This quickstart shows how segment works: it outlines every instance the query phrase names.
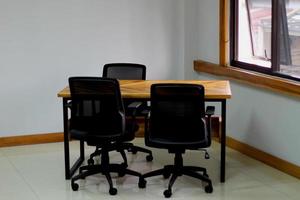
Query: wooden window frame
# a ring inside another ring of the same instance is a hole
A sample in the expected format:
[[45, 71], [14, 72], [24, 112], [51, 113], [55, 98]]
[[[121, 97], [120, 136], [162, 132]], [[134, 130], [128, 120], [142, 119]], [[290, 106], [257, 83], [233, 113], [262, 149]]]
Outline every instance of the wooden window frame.
[[[271, 53], [272, 55], [270, 60], [271, 64], [271, 68], [268, 68], [250, 63], [242, 62], [243, 61], [238, 61], [236, 57], [238, 53], [237, 51], [238, 41], [238, 17], [236, 16], [238, 11], [237, 5], [239, 0], [230, 0], [230, 14], [231, 12], [230, 19], [230, 33], [231, 31], [230, 37], [231, 43], [230, 50], [231, 48], [230, 55], [230, 64], [236, 67], [259, 72], [266, 74], [285, 78], [293, 80], [300, 81], [300, 78], [294, 77], [286, 74], [280, 73], [280, 60], [281, 56], [280, 53], [280, 49], [281, 35], [279, 34], [281, 31], [281, 21], [283, 25], [282, 29], [283, 28], [288, 25], [284, 23], [283, 17], [287, 15], [282, 11], [286, 11], [282, 8], [285, 6], [282, 0], [271, 0], [272, 4], [272, 34]], [[289, 44], [288, 39], [283, 38], [283, 44], [285, 47]], [[287, 32], [286, 34], [284, 30], [282, 34], [288, 37]], [[287, 53], [284, 57], [286, 58], [291, 55]], [[251, 34], [251, 43], [253, 39], [252, 36], [252, 31]], [[250, 32], [251, 30], [251, 25], [250, 27]]]
[[219, 64], [210, 63], [202, 60], [194, 60], [194, 70], [198, 72], [203, 72], [215, 75], [222, 76], [228, 79], [235, 80], [244, 83], [249, 84], [253, 86], [270, 90], [283, 94], [295, 97], [300, 97], [300, 82], [293, 80], [280, 77], [273, 76], [266, 74], [258, 72], [230, 66], [229, 61], [229, 56], [230, 50], [229, 45], [231, 39], [229, 35], [229, 6], [230, 0], [220, 0], [220, 12], [219, 19], [220, 31], [219, 36], [220, 40], [219, 45]]

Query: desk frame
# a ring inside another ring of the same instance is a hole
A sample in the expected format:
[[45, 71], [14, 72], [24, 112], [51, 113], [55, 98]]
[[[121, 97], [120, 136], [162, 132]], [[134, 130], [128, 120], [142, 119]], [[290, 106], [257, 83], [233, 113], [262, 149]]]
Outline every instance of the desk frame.
[[[72, 166], [71, 168], [70, 165], [70, 148], [69, 143], [68, 116], [68, 98], [63, 98], [63, 110], [64, 132], [64, 147], [65, 169], [65, 179], [70, 179], [83, 162], [85, 157], [84, 148], [84, 141], [80, 141], [80, 155], [79, 157]], [[205, 101], [208, 102], [220, 102], [221, 104], [221, 115], [222, 119], [221, 124], [221, 133], [220, 137], [221, 149], [220, 156], [221, 154], [220, 161], [220, 182], [225, 182], [225, 173], [226, 143], [226, 99], [209, 99]]]
[[66, 180], [71, 179], [71, 178], [76, 171], [81, 165], [83, 162], [85, 158], [84, 147], [84, 141], [82, 140], [80, 140], [80, 155], [79, 157], [72, 166], [70, 169], [70, 155], [69, 136], [69, 130], [68, 119], [69, 121], [68, 112], [68, 107], [69, 109], [68, 100], [69, 102], [70, 98], [63, 98], [63, 116], [64, 136], [64, 148], [65, 168], [65, 178]]
[[220, 157], [220, 182], [225, 182], [225, 174], [226, 156], [226, 99], [216, 99], [212, 100], [206, 100], [206, 102], [220, 102], [221, 104], [221, 125], [220, 142], [221, 146]]

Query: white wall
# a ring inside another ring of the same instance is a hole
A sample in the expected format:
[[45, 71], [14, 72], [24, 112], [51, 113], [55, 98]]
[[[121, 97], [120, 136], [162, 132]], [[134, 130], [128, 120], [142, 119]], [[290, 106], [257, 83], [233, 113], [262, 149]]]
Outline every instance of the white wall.
[[185, 0], [185, 44], [185, 68], [184, 72], [187, 79], [192, 79], [197, 77], [193, 70], [193, 61], [199, 59], [203, 59], [210, 62], [217, 63], [219, 59], [219, 51], [218, 53], [219, 45], [219, 5], [218, 0]]
[[0, 111], [0, 136], [20, 135], [27, 134], [58, 132], [62, 132], [62, 109], [61, 100], [56, 95], [58, 91], [67, 85], [67, 77], [75, 75], [84, 75], [97, 76], [102, 74], [102, 66], [109, 62], [136, 62], [145, 64], [147, 68], [147, 79], [183, 79], [184, 45], [184, 16], [183, 1], [179, 0], [36, 0], [0, 0], [0, 68], [1, 76], [0, 83], [1, 87], [0, 92], [1, 96]]
[[[299, 148], [300, 144], [300, 125], [299, 121], [300, 109], [300, 99], [291, 97], [255, 87], [250, 86], [233, 81], [231, 81], [232, 99], [228, 100], [227, 113], [227, 135], [240, 141], [248, 144], [261, 150], [300, 166]], [[192, 8], [193, 12], [185, 13], [186, 18], [185, 21], [186, 32], [190, 33], [189, 37], [185, 36], [185, 52], [189, 52], [185, 57], [185, 79], [225, 79], [227, 78], [197, 73], [193, 71], [192, 62], [194, 58], [201, 59], [212, 62], [218, 63], [219, 49], [219, 15], [218, 4], [219, 0], [200, 1], [194, 0], [187, 0], [187, 8]], [[189, 19], [193, 20], [190, 25], [188, 23]]]
[[[0, 0], [0, 61], [1, 83], [0, 124], [0, 136], [55, 132], [62, 132], [62, 109], [61, 100], [56, 97], [57, 92], [67, 84], [67, 77], [74, 75], [100, 75], [104, 64], [108, 62], [137, 62], [147, 64], [147, 79], [180, 79], [184, 77], [188, 79], [217, 79], [221, 77], [195, 73], [192, 64], [194, 59], [203, 59], [211, 62], [218, 63], [219, 51], [219, 10], [218, 0], [88, 0]], [[238, 83], [231, 81], [233, 96], [228, 102], [228, 115], [227, 132], [229, 136], [288, 161], [300, 165], [300, 160], [297, 149], [300, 145], [299, 122], [300, 100]]]

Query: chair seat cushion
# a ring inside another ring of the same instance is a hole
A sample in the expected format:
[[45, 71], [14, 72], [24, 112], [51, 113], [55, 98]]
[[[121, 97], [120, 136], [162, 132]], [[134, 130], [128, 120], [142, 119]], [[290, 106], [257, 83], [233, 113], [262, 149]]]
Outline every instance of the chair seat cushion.
[[132, 141], [135, 137], [135, 133], [138, 129], [139, 127], [136, 123], [131, 120], [126, 120], [126, 127], [125, 134], [121, 136], [119, 132], [115, 133], [116, 134], [111, 133], [105, 134], [105, 132], [102, 132], [100, 136], [97, 132], [93, 133], [91, 130], [88, 134], [87, 131], [82, 131], [78, 129], [72, 129], [70, 130], [70, 134], [72, 139], [82, 140], [86, 140], [88, 144], [89, 145], [93, 145], [93, 146], [98, 144], [105, 143], [112, 141], [117, 140], [125, 142]]
[[97, 146], [97, 145], [111, 143], [109, 142], [121, 140], [121, 138], [122, 138], [118, 132], [114, 134], [115, 133], [100, 134], [102, 135], [97, 134], [97, 132], [93, 133], [94, 132], [89, 132], [83, 131], [76, 129], [71, 129], [70, 132], [71, 138], [74, 139], [80, 140], [84, 140], [86, 141], [88, 145]]
[[72, 139], [81, 140], [85, 139], [87, 134], [87, 133], [86, 131], [82, 131], [75, 129], [71, 129], [70, 131], [70, 135]]

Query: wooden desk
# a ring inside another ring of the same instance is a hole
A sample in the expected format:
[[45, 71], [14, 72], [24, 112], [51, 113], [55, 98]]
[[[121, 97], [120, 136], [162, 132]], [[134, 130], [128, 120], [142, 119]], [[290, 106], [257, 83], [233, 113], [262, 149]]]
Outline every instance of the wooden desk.
[[[221, 130], [221, 146], [220, 169], [220, 181], [225, 183], [225, 167], [226, 127], [226, 100], [231, 98], [231, 90], [229, 81], [217, 80], [202, 81], [194, 80], [133, 80], [120, 80], [119, 83], [120, 83], [121, 93], [122, 97], [128, 99], [139, 99], [150, 100], [150, 86], [155, 83], [173, 83], [200, 84], [205, 87], [205, 100], [208, 102], [221, 102], [221, 115], [222, 119]], [[80, 141], [80, 156], [70, 169], [69, 146], [68, 121], [68, 102], [70, 99], [70, 92], [68, 86], [58, 93], [58, 97], [61, 97], [63, 100], [63, 109], [64, 131], [64, 142], [65, 164], [65, 178], [70, 179], [77, 169], [81, 164], [84, 160], [84, 141]]]

